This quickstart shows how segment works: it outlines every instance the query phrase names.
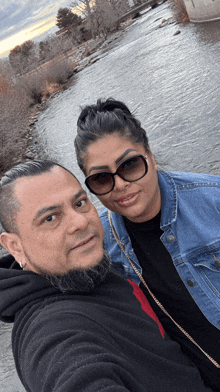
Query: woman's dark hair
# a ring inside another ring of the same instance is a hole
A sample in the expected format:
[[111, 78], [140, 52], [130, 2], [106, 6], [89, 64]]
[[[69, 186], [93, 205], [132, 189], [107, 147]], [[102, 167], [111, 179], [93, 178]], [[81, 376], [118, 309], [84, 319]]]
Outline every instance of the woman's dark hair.
[[129, 139], [134, 143], [140, 144], [145, 148], [146, 153], [150, 153], [147, 135], [145, 130], [141, 127], [141, 123], [134, 116], [123, 102], [109, 98], [105, 100], [98, 99], [96, 104], [85, 106], [82, 110], [77, 122], [77, 135], [74, 142], [78, 164], [85, 175], [85, 161], [88, 147], [96, 141], [102, 138], [115, 133], [124, 138]]

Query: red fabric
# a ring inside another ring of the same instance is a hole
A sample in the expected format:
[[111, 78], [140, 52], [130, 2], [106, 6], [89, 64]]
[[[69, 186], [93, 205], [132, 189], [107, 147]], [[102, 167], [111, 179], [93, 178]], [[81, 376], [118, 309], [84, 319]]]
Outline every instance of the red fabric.
[[133, 292], [137, 299], [138, 299], [142, 306], [142, 308], [153, 320], [157, 322], [160, 332], [163, 338], [165, 337], [165, 332], [162, 325], [151, 307], [147, 299], [142, 291], [138, 285], [134, 282], [128, 279], [128, 282], [132, 285], [134, 290]]

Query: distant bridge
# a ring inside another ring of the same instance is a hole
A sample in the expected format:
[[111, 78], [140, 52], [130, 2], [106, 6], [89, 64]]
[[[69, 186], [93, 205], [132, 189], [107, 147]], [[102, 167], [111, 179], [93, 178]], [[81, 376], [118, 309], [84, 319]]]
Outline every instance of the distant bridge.
[[153, 8], [160, 4], [161, 4], [167, 0], [149, 0], [139, 5], [132, 7], [128, 12], [121, 16], [118, 20], [119, 22], [123, 22], [129, 18], [135, 17], [137, 15], [138, 17], [139, 12], [140, 12], [149, 7], [151, 7]]

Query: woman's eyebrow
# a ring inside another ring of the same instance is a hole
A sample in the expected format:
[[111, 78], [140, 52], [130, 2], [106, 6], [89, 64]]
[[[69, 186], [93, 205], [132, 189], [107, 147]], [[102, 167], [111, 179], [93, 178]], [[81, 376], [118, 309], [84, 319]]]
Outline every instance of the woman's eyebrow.
[[110, 168], [106, 165], [102, 166], [94, 166], [89, 169], [89, 175], [91, 171], [94, 170], [104, 169], [108, 169]]
[[[120, 157], [116, 159], [115, 163], [118, 164], [129, 152], [133, 151], [137, 152], [136, 151], [135, 149], [127, 149]], [[104, 165], [102, 166], [92, 166], [89, 170], [89, 175], [90, 173], [90, 172], [94, 170], [107, 169], [107, 170], [109, 169], [108, 165]]]
[[116, 159], [115, 163], [118, 164], [129, 152], [133, 151], [137, 152], [136, 151], [135, 149], [127, 149], [120, 157]]

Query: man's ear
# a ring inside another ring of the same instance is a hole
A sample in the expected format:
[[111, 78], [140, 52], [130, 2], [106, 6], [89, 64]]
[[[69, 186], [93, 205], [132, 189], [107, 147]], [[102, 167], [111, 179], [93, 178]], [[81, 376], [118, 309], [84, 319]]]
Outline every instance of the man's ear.
[[20, 239], [17, 234], [4, 232], [0, 235], [0, 241], [2, 245], [15, 259], [18, 263], [22, 263], [23, 260], [24, 262], [24, 254], [22, 245]]

